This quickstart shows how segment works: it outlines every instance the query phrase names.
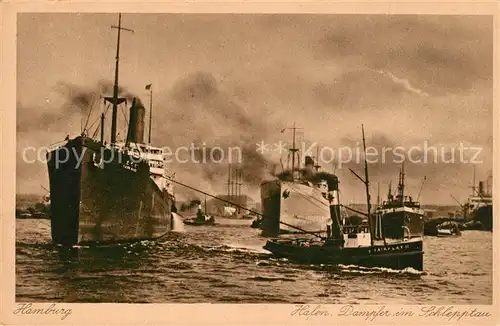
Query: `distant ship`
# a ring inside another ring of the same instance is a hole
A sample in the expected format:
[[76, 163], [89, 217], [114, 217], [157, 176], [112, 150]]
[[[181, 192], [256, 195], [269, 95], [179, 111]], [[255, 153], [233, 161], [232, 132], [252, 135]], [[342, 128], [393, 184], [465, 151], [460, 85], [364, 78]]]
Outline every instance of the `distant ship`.
[[[305, 156], [305, 167], [302, 169], [295, 167], [295, 156], [299, 156], [295, 147], [295, 126], [293, 132], [293, 145], [289, 151], [292, 156], [292, 168], [279, 174], [275, 180], [261, 182], [262, 221], [261, 226], [264, 236], [275, 236], [281, 233], [293, 233], [299, 230], [326, 234], [327, 228], [326, 222], [330, 220], [332, 211], [340, 215], [340, 210], [338, 198], [338, 180], [335, 175], [319, 171], [320, 166], [309, 156]], [[329, 209], [331, 205], [335, 206], [333, 210]]]
[[478, 184], [478, 188], [476, 190], [475, 179], [475, 169], [474, 172], [473, 184], [472, 188], [473, 192], [463, 207], [464, 213], [464, 218], [469, 221], [473, 221], [481, 223], [484, 230], [492, 231], [493, 226], [493, 200], [491, 192], [488, 188], [488, 185], [485, 190], [484, 181], [480, 181]]
[[374, 235], [376, 239], [381, 239], [385, 236], [386, 239], [402, 239], [421, 238], [424, 234], [424, 220], [425, 212], [420, 206], [420, 202], [416, 201], [410, 196], [405, 196], [405, 180], [404, 163], [399, 174], [397, 193], [395, 197], [392, 194], [390, 185], [387, 200], [376, 208], [374, 216]]
[[159, 238], [171, 230], [173, 225], [171, 212], [176, 210], [172, 186], [167, 180], [173, 176], [168, 174], [162, 149], [151, 145], [151, 115], [150, 120], [149, 144], [144, 142], [144, 124], [145, 108], [139, 100], [134, 98], [130, 110], [126, 142], [117, 142], [117, 118], [118, 106], [126, 100], [118, 97], [118, 69], [120, 40], [121, 14], [119, 16], [115, 76], [113, 96], [104, 99], [112, 105], [111, 141], [108, 145], [104, 139], [104, 127], [105, 112], [101, 113], [101, 140], [87, 136], [85, 129], [78, 137], [71, 139], [67, 138], [65, 144], [47, 153], [51, 206], [51, 229], [52, 239], [55, 244], [70, 246], [81, 244], [97, 244]]

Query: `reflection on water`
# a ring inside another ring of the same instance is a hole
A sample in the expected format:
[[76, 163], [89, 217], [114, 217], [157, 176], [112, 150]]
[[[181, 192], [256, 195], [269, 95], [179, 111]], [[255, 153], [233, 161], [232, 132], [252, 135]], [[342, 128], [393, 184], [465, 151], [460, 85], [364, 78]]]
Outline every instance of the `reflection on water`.
[[180, 233], [185, 232], [185, 229], [182, 217], [175, 213], [172, 213], [173, 219], [173, 227], [172, 231]]
[[36, 220], [17, 220], [16, 269], [16, 298], [18, 302], [135, 302], [229, 302], [252, 303], [277, 302], [289, 303], [306, 302], [338, 303], [451, 304], [492, 304], [492, 232], [466, 231], [461, 238], [425, 238], [424, 273], [410, 269], [399, 271], [382, 268], [366, 268], [357, 266], [299, 265], [283, 259], [275, 259], [262, 248], [266, 239], [259, 236], [259, 231], [249, 227], [250, 221], [218, 220], [219, 226], [186, 226], [184, 232], [174, 232], [157, 241], [147, 241], [103, 247], [80, 247], [65, 249], [50, 244], [50, 221]]

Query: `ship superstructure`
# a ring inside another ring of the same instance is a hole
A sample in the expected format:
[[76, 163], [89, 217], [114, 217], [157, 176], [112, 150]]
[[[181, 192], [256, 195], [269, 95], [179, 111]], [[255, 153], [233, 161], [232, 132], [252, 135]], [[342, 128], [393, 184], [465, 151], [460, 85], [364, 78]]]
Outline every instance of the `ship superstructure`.
[[381, 239], [384, 235], [386, 239], [398, 239], [421, 238], [423, 235], [424, 218], [425, 214], [424, 210], [420, 207], [420, 202], [414, 201], [412, 197], [405, 195], [405, 180], [404, 163], [399, 174], [399, 179], [396, 197], [392, 193], [391, 185], [389, 188], [387, 199], [381, 205], [377, 207], [374, 216], [375, 221], [374, 226], [374, 233], [376, 239]]

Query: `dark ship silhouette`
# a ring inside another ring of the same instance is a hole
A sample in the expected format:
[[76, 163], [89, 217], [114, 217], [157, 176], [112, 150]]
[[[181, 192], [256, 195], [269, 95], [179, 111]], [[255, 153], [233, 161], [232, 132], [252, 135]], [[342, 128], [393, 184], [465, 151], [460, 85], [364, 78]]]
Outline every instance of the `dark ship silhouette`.
[[493, 197], [487, 182], [487, 186], [484, 185], [484, 181], [479, 181], [477, 189], [475, 182], [475, 168], [473, 181], [472, 192], [465, 205], [462, 206], [465, 220], [474, 223], [474, 222], [480, 224], [482, 230], [489, 231], [493, 231]]
[[376, 239], [381, 239], [384, 237], [387, 239], [404, 239], [421, 238], [424, 234], [424, 219], [425, 213], [418, 201], [414, 201], [411, 196], [405, 196], [405, 180], [404, 163], [399, 174], [399, 179], [396, 197], [392, 195], [391, 186], [389, 189], [387, 200], [377, 207], [374, 216], [375, 222], [374, 224], [375, 230], [374, 234]]

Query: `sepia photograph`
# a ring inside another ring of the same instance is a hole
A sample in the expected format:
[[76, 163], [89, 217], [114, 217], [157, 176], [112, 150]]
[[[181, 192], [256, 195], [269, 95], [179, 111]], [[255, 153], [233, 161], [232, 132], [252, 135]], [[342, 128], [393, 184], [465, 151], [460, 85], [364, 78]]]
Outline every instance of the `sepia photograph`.
[[419, 313], [430, 316], [445, 315], [458, 322], [457, 305], [493, 305], [493, 135], [494, 131], [493, 50], [494, 19], [492, 15], [217, 13], [23, 12], [17, 14], [16, 68], [15, 301], [20, 313], [30, 313], [31, 303], [290, 303], [292, 315], [323, 315], [317, 304], [340, 304], [346, 316], [362, 305], [429, 305]]

